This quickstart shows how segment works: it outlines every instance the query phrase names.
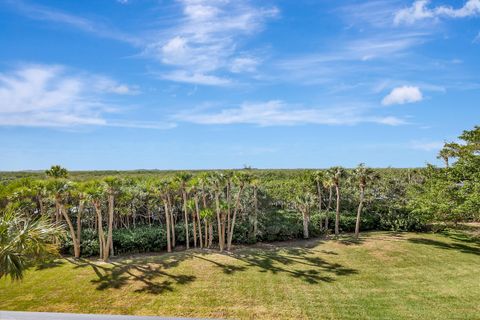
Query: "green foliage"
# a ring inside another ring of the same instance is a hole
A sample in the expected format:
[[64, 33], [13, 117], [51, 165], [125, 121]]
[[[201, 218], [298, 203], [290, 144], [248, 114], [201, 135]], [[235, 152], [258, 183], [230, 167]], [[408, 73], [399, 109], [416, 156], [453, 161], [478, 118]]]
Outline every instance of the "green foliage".
[[18, 213], [10, 207], [5, 210], [0, 212], [0, 277], [9, 276], [13, 280], [17, 280], [22, 279], [25, 271], [30, 265], [46, 260], [57, 253], [57, 246], [54, 242], [54, 239], [60, 236], [62, 232], [61, 229], [53, 225], [44, 217], [36, 219], [32, 219]]

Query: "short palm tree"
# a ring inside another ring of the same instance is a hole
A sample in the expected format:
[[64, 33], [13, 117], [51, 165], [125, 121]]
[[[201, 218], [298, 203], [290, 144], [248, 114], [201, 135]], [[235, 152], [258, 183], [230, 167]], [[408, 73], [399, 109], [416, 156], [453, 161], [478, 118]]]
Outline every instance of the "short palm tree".
[[0, 277], [9, 276], [13, 280], [17, 280], [22, 279], [25, 271], [30, 265], [50, 257], [58, 252], [58, 248], [55, 239], [62, 234], [62, 228], [58, 226], [52, 225], [46, 217], [42, 217], [38, 219], [30, 219], [19, 213], [11, 209], [7, 209], [0, 213]]

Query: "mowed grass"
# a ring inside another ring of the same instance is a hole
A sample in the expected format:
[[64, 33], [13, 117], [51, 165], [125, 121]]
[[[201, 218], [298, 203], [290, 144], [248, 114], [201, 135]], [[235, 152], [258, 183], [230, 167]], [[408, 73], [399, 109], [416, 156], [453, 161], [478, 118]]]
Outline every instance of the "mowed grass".
[[480, 247], [479, 242], [453, 234], [447, 235], [400, 233], [365, 233], [357, 243], [347, 236], [338, 240], [312, 240], [260, 245], [255, 247], [237, 248], [233, 254], [222, 254], [197, 250], [168, 254], [117, 258], [108, 264], [90, 260], [73, 261], [64, 259], [39, 269], [29, 271], [22, 282], [13, 283], [9, 280], [0, 280], [0, 309], [9, 310], [146, 315], [250, 319], [480, 319]]

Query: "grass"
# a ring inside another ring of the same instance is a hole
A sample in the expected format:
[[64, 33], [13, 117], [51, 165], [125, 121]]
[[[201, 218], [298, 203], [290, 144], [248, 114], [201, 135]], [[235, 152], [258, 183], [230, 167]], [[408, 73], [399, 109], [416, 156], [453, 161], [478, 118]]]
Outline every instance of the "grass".
[[5, 279], [0, 281], [0, 309], [9, 310], [174, 316], [253, 319], [478, 319], [480, 312], [478, 297], [480, 293], [480, 242], [452, 235], [402, 233], [398, 234], [376, 232], [365, 234], [358, 242], [347, 237], [337, 240], [315, 240], [268, 244], [238, 249], [232, 254], [222, 254], [197, 250], [167, 254], [117, 258], [108, 264], [90, 260], [73, 261], [64, 259], [28, 272], [23, 282], [15, 283]]

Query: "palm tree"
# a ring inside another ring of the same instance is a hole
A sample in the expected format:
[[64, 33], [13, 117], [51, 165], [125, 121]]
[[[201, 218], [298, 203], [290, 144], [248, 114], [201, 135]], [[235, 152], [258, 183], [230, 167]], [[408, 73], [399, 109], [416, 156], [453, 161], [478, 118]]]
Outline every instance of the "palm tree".
[[303, 226], [303, 237], [306, 239], [310, 238], [309, 237], [309, 227], [310, 215], [310, 211], [313, 206], [315, 206], [315, 201], [316, 201], [315, 197], [312, 193], [308, 192], [304, 192], [306, 193], [302, 193], [295, 198], [295, 205], [297, 208], [302, 214]]
[[42, 216], [38, 219], [30, 219], [10, 208], [0, 212], [0, 279], [8, 275], [13, 280], [19, 280], [23, 278], [24, 272], [32, 263], [39, 262], [58, 253], [58, 242], [54, 240], [61, 235], [63, 231], [59, 226], [51, 224], [47, 217]]
[[329, 190], [329, 195], [327, 207], [327, 212], [325, 216], [325, 229], [328, 230], [329, 226], [329, 221], [328, 217], [330, 210], [331, 212], [331, 207], [333, 192], [334, 183], [333, 182], [333, 174], [329, 171], [327, 171], [324, 178], [322, 183], [324, 188]]
[[187, 194], [187, 182], [191, 179], [192, 175], [190, 173], [184, 172], [179, 172], [175, 177], [175, 179], [180, 185], [183, 200], [184, 220], [185, 225], [186, 245], [186, 249], [189, 249], [189, 234], [188, 221]]
[[105, 192], [104, 186], [102, 182], [97, 180], [92, 180], [87, 182], [85, 186], [85, 191], [87, 198], [92, 204], [94, 208], [96, 216], [97, 221], [96, 226], [99, 239], [99, 253], [100, 259], [104, 259], [105, 238], [104, 236], [102, 216], [102, 201], [105, 197]]
[[220, 194], [223, 189], [224, 185], [224, 179], [222, 175], [217, 172], [210, 175], [209, 179], [209, 183], [214, 193], [215, 201], [216, 213], [217, 217], [218, 231], [219, 250], [223, 252], [225, 240], [224, 235], [225, 237], [224, 230], [224, 223], [222, 217], [221, 209], [220, 204]]
[[[203, 209], [207, 209], [207, 191], [208, 181], [210, 174], [207, 172], [203, 172], [198, 175], [198, 182], [202, 200], [202, 207]], [[211, 219], [206, 215], [202, 215], [204, 222], [204, 233], [205, 237], [204, 244], [205, 247], [210, 247], [213, 236], [213, 229], [210, 233], [209, 230], [210, 228], [214, 229], [213, 228], [210, 224], [211, 224]], [[209, 234], [209, 236], [206, 235]]]
[[193, 218], [194, 243], [194, 247], [198, 246], [197, 245], [197, 225], [198, 227], [198, 232], [200, 244], [200, 248], [203, 248], [203, 237], [201, 227], [200, 211], [198, 194], [200, 183], [199, 178], [195, 178], [190, 181], [189, 187], [189, 191], [193, 196], [193, 201], [191, 210]]
[[107, 239], [105, 245], [104, 252], [103, 250], [104, 255], [103, 260], [108, 261], [110, 255], [114, 256], [112, 235], [113, 231], [114, 212], [115, 204], [115, 198], [120, 192], [121, 180], [115, 177], [108, 177], [104, 179], [105, 186], [105, 190], [107, 194], [108, 208], [108, 222]]
[[340, 209], [340, 187], [341, 179], [345, 176], [345, 172], [343, 168], [339, 167], [334, 167], [329, 170], [332, 172], [333, 183], [335, 187], [336, 191], [336, 209], [335, 230], [335, 235], [337, 236], [339, 235], [339, 231]]
[[48, 177], [56, 179], [66, 179], [68, 176], [68, 170], [64, 168], [59, 165], [52, 165], [50, 169], [45, 171], [45, 173], [47, 176]]
[[250, 174], [246, 172], [239, 171], [234, 175], [234, 179], [238, 187], [238, 192], [236, 198], [234, 207], [234, 211], [231, 223], [231, 227], [228, 235], [227, 250], [230, 251], [231, 247], [234, 230], [236, 218], [237, 214], [239, 210], [240, 200], [245, 187], [251, 182], [252, 178]]
[[259, 179], [255, 178], [250, 182], [250, 184], [253, 189], [253, 210], [254, 208], [253, 217], [253, 238], [256, 243], [256, 239], [258, 232], [258, 189], [260, 184]]
[[368, 183], [374, 180], [378, 179], [379, 176], [375, 173], [375, 171], [371, 169], [366, 167], [362, 162], [354, 171], [354, 176], [359, 184], [360, 195], [360, 199], [358, 208], [357, 212], [355, 232], [355, 238], [359, 239], [358, 238], [360, 230], [360, 223], [361, 213], [363, 208], [365, 189]]
[[156, 189], [160, 195], [161, 196], [164, 207], [166, 225], [167, 241], [167, 251], [170, 252], [172, 251], [171, 238], [170, 230], [171, 226], [171, 217], [169, 208], [168, 195], [170, 191], [169, 182], [170, 181], [165, 180], [161, 180], [158, 184]]
[[460, 146], [456, 143], [445, 143], [444, 147], [440, 150], [438, 154], [437, 159], [441, 159], [444, 161], [446, 169], [447, 168], [449, 168], [449, 159], [458, 156]]
[[317, 189], [318, 203], [318, 208], [320, 213], [322, 209], [322, 201], [323, 197], [322, 192], [322, 188], [323, 180], [325, 179], [325, 175], [323, 171], [319, 170], [317, 170], [313, 172], [313, 179], [316, 185]]

